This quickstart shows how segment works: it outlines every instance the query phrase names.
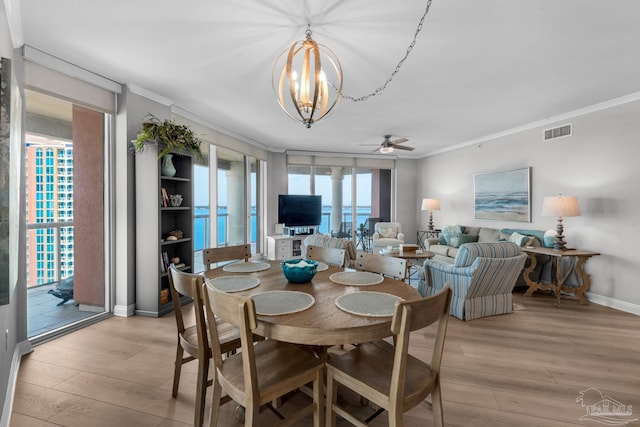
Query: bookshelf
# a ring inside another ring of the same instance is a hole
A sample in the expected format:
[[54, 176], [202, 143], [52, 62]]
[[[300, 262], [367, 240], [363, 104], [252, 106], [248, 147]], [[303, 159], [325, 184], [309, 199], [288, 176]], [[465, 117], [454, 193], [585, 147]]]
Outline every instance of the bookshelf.
[[[172, 160], [176, 171], [175, 176], [163, 176], [161, 172], [161, 162], [157, 157], [158, 150], [150, 147], [136, 156], [136, 315], [159, 317], [173, 311], [173, 306], [169, 290], [168, 265], [174, 262], [182, 271], [193, 272], [193, 164], [191, 156], [185, 153], [174, 153]], [[181, 196], [181, 203], [177, 202], [176, 194]]]

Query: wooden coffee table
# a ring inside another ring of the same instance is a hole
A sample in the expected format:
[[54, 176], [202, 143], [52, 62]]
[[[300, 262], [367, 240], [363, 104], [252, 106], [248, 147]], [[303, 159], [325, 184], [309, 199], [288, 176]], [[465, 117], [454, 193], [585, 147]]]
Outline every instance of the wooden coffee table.
[[406, 268], [406, 276], [409, 286], [411, 283], [411, 267], [416, 269], [422, 267], [424, 260], [429, 259], [435, 256], [435, 254], [429, 251], [423, 250], [419, 253], [412, 251], [404, 251], [400, 250], [402, 251], [386, 253], [381, 251], [380, 253], [381, 255], [394, 257], [405, 259], [407, 261]]

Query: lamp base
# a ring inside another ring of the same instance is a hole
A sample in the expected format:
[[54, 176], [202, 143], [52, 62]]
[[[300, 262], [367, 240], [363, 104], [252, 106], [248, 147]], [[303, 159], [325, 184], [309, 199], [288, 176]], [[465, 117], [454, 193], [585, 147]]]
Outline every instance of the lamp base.
[[433, 221], [432, 211], [429, 211], [429, 218], [428, 227], [428, 231], [432, 231], [434, 230]]
[[563, 231], [563, 222], [562, 217], [558, 217], [555, 240], [554, 245], [554, 250], [562, 251], [566, 250], [566, 241], [564, 240]]

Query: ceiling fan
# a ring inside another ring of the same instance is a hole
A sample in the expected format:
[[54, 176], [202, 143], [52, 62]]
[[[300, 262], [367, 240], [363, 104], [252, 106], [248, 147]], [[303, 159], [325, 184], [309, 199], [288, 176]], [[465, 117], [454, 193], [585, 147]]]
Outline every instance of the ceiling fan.
[[384, 135], [384, 140], [379, 147], [372, 152], [378, 152], [386, 154], [391, 153], [396, 149], [412, 151], [414, 150], [414, 147], [405, 146], [403, 145], [399, 145], [409, 140], [406, 138], [399, 138], [391, 142], [391, 135]]

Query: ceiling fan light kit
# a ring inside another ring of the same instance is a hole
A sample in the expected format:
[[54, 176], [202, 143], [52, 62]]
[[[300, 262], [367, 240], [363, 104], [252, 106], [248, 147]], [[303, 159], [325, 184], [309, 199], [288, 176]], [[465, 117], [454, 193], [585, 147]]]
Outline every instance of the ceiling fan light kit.
[[394, 150], [395, 149], [391, 146], [387, 146], [389, 147], [382, 146], [381, 148], [380, 146], [379, 152], [385, 154], [392, 153]]
[[372, 152], [379, 152], [384, 154], [388, 154], [393, 153], [394, 149], [398, 149], [410, 151], [414, 151], [414, 147], [405, 146], [400, 144], [408, 141], [408, 139], [403, 137], [404, 138], [399, 138], [391, 142], [392, 135], [388, 134], [384, 136], [384, 140], [379, 147]]

